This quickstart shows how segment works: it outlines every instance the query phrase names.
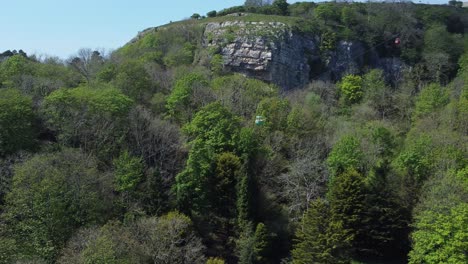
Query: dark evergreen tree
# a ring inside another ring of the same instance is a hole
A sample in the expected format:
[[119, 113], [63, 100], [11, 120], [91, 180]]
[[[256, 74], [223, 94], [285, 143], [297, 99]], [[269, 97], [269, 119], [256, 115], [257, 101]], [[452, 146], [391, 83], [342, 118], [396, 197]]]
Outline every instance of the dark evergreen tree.
[[[357, 241], [362, 237], [364, 230], [363, 220], [365, 216], [366, 208], [365, 200], [366, 196], [364, 181], [364, 177], [359, 173], [354, 170], [348, 170], [334, 177], [330, 183], [329, 191], [328, 191], [327, 196], [329, 200], [331, 215], [338, 221], [342, 222], [344, 231], [345, 231], [354, 249]], [[351, 252], [349, 253], [353, 254], [356, 252]]]
[[312, 202], [309, 208], [305, 213], [296, 232], [296, 242], [292, 251], [293, 264], [333, 263], [347, 263], [349, 259], [348, 251], [351, 245], [352, 236], [350, 236], [349, 232], [343, 228], [343, 222], [337, 218], [331, 212], [329, 204], [324, 199], [317, 199]]

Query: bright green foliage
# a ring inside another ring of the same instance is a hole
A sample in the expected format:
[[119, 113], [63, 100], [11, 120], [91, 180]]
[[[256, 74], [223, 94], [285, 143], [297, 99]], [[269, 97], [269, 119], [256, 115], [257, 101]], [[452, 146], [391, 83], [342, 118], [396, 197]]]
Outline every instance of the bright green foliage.
[[176, 184], [174, 185], [174, 189], [177, 195], [177, 201], [178, 207], [182, 210], [188, 210], [189, 208], [195, 211], [200, 211], [207, 207], [209, 202], [208, 199], [209, 192], [208, 179], [213, 174], [214, 166], [213, 162], [215, 158], [215, 154], [212, 148], [203, 144], [203, 142], [198, 140], [191, 143], [192, 147], [187, 162], [186, 168], [176, 176]]
[[396, 160], [396, 167], [403, 173], [406, 178], [407, 184], [419, 186], [429, 175], [432, 168], [433, 162], [432, 152], [433, 146], [432, 139], [427, 135], [419, 135], [419, 138], [409, 142], [405, 149], [399, 155]]
[[216, 73], [217, 75], [222, 74], [224, 66], [224, 60], [222, 55], [220, 54], [214, 54], [212, 58], [210, 64], [211, 69], [215, 75]]
[[[163, 60], [165, 65], [168, 67], [173, 67], [181, 65], [187, 65], [192, 63], [193, 61], [194, 52], [196, 47], [190, 43], [187, 42], [182, 45], [178, 46], [174, 46], [170, 49], [166, 55]], [[200, 14], [195, 14], [193, 15], [198, 15], [199, 18]]]
[[468, 134], [468, 72], [467, 74], [466, 83], [463, 89], [459, 99], [457, 107], [458, 113], [458, 124], [460, 131], [466, 133], [464, 134]]
[[258, 223], [255, 231], [254, 238], [253, 253], [254, 263], [262, 264], [263, 263], [269, 263], [268, 259], [266, 258], [269, 256], [271, 248], [270, 241], [270, 236], [267, 227], [262, 223]]
[[287, 126], [289, 132], [295, 135], [304, 135], [312, 132], [316, 130], [319, 125], [321, 125], [320, 121], [322, 121], [320, 118], [320, 114], [317, 110], [317, 105], [313, 105], [299, 106], [294, 107], [289, 113], [287, 119]]
[[115, 88], [105, 86], [100, 89], [94, 89], [86, 87], [82, 87], [71, 89], [60, 89], [47, 96], [43, 105], [43, 112], [46, 118], [47, 123], [51, 129], [57, 132], [60, 143], [73, 146], [82, 146], [85, 150], [95, 152], [98, 156], [107, 159], [111, 158], [121, 143], [128, 127], [126, 123], [128, 114], [134, 102]]
[[413, 248], [409, 255], [410, 260], [409, 263], [468, 263], [468, 258], [466, 252], [468, 245], [468, 234], [467, 230], [468, 224], [468, 203], [464, 202], [452, 208], [446, 213], [430, 211], [432, 210], [425, 211], [416, 217], [415, 231], [412, 235], [412, 239], [414, 243]]
[[338, 85], [339, 86], [342, 97], [346, 105], [349, 105], [360, 102], [364, 94], [363, 90], [362, 85], [363, 82], [362, 77], [355, 75], [346, 75], [341, 81]]
[[257, 115], [265, 117], [265, 126], [268, 130], [273, 131], [277, 130], [282, 131], [287, 130], [287, 120], [288, 114], [290, 110], [290, 106], [288, 101], [277, 98], [266, 98], [259, 102], [257, 110]]
[[13, 153], [18, 150], [31, 148], [34, 144], [34, 129], [32, 124], [34, 119], [34, 115], [32, 107], [32, 102], [31, 98], [22, 95], [19, 91], [11, 89], [0, 89], [0, 156]]
[[202, 105], [198, 102], [192, 98], [194, 91], [200, 89], [207, 89], [208, 85], [208, 81], [203, 75], [195, 73], [190, 73], [175, 82], [175, 85], [171, 93], [167, 99], [166, 107], [168, 115], [176, 120], [180, 122], [186, 122], [190, 120], [192, 116], [193, 111], [195, 111]]
[[50, 104], [50, 107], [56, 108], [58, 114], [69, 109], [62, 109], [65, 108], [86, 108], [90, 113], [94, 114], [101, 113], [109, 115], [123, 116], [126, 115], [132, 105], [133, 101], [115, 89], [110, 87], [104, 87], [100, 89], [94, 89], [87, 87], [79, 87], [72, 89], [61, 89], [53, 93], [46, 98], [46, 104]]
[[190, 139], [203, 141], [207, 145], [213, 148], [218, 154], [223, 150], [234, 150], [237, 145], [238, 135], [240, 127], [240, 119], [235, 116], [219, 103], [211, 103], [203, 108], [198, 112], [196, 114], [192, 121], [184, 127], [184, 132], [188, 135]]
[[206, 263], [207, 264], [225, 264], [225, 261], [223, 259], [219, 258], [209, 258]]
[[449, 98], [447, 94], [440, 85], [432, 84], [422, 89], [416, 100], [415, 108], [414, 113], [414, 119], [420, 118], [432, 113], [449, 103]]
[[32, 66], [32, 62], [23, 56], [21, 55], [14, 55], [6, 60], [0, 65], [0, 86], [14, 86], [16, 79], [22, 75], [29, 75], [33, 74], [34, 67]]
[[467, 195], [468, 191], [468, 167], [463, 168], [458, 171], [450, 171], [436, 177], [430, 178], [426, 183], [423, 188], [420, 200], [414, 211], [415, 217], [414, 226], [415, 230], [411, 236], [413, 244], [413, 248], [409, 255], [410, 263], [463, 263], [467, 262], [466, 248], [468, 247], [468, 236], [466, 229], [468, 222], [468, 199]]
[[334, 146], [327, 159], [327, 163], [329, 167], [330, 171], [332, 175], [337, 175], [349, 169], [360, 170], [363, 165], [363, 153], [360, 147], [360, 141], [356, 137], [348, 135], [341, 138]]
[[78, 151], [66, 150], [60, 153], [39, 155], [16, 167], [12, 189], [6, 198], [5, 214], [1, 216], [8, 226], [6, 236], [16, 239], [19, 250], [18, 254], [30, 257], [39, 256], [50, 261], [54, 259], [75, 230], [81, 226], [104, 222], [109, 215], [108, 207], [111, 202], [110, 197], [111, 187], [108, 181], [97, 171], [95, 162], [91, 159]]
[[321, 37], [320, 50], [325, 51], [330, 51], [335, 49], [336, 47], [336, 43], [338, 39], [335, 31], [327, 30], [323, 32], [322, 31]]
[[196, 46], [202, 37], [205, 28], [204, 25], [195, 21], [189, 21], [188, 23], [182, 26], [173, 26], [163, 27], [148, 32], [138, 41], [134, 43], [126, 45], [117, 51], [116, 53], [130, 59], [141, 59], [144, 61], [151, 61], [171, 67], [181, 65], [187, 65], [192, 63]]
[[115, 171], [116, 191], [131, 191], [135, 189], [137, 184], [140, 182], [143, 176], [144, 165], [141, 157], [134, 157], [130, 155], [127, 151], [123, 151], [118, 158], [114, 160], [113, 164], [114, 164]]
[[462, 183], [460, 184], [467, 192], [468, 190], [468, 166], [464, 167], [466, 168], [461, 169], [457, 172], [456, 177]]
[[176, 178], [176, 189], [179, 205], [186, 204], [181, 208], [191, 208], [190, 204], [194, 203], [196, 211], [208, 205], [208, 197], [213, 189], [209, 187], [209, 181], [214, 171], [216, 155], [227, 151], [235, 152], [238, 140], [240, 125], [239, 119], [218, 103], [212, 103], [201, 109], [195, 116], [192, 121], [184, 127], [184, 132], [189, 136], [191, 149], [185, 170], [180, 173]]
[[306, 211], [296, 232], [296, 243], [292, 251], [293, 264], [333, 263], [347, 263], [348, 257], [346, 253], [350, 245], [350, 237], [344, 229], [341, 221], [333, 217], [328, 204], [323, 199], [317, 199], [312, 202], [308, 210]]

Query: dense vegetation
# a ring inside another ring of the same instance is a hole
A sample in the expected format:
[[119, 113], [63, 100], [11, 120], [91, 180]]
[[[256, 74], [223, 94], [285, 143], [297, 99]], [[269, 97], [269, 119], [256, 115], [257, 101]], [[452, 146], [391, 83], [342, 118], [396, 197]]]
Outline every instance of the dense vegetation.
[[[351, 263], [467, 263], [468, 242], [468, 40], [464, 34], [468, 26], [468, 13], [453, 0], [452, 6], [417, 5], [409, 3], [294, 3], [278, 0], [270, 4], [263, 1], [246, 1], [246, 5], [208, 13], [206, 19], [195, 13], [190, 20], [173, 23], [154, 31], [110, 54], [83, 49], [74, 57], [64, 62], [56, 58], [40, 58], [20, 52], [6, 52], [0, 55], [0, 263]], [[202, 48], [200, 42], [205, 22], [228, 19], [282, 21], [303, 34], [313, 34], [319, 37], [322, 50], [333, 50], [338, 40], [361, 41], [384, 56], [400, 57], [408, 65], [398, 78], [389, 80], [380, 69], [362, 69], [361, 75], [347, 75], [337, 82], [313, 80], [306, 87], [286, 92], [273, 85], [224, 71], [219, 54]], [[244, 17], [223, 16], [234, 12], [256, 13]], [[255, 116], [263, 116], [265, 121], [260, 127], [255, 125]], [[401, 47], [394, 46], [395, 35], [401, 39]]]

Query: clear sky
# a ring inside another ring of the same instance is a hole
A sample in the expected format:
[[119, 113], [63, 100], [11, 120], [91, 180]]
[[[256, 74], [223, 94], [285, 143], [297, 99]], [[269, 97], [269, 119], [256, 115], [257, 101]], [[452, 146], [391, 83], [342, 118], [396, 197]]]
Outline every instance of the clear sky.
[[[67, 58], [81, 48], [94, 48], [115, 49], [123, 45], [136, 35], [140, 31], [150, 27], [157, 26], [189, 17], [193, 13], [204, 15], [209, 11], [216, 10], [243, 4], [246, 0], [167, 0], [163, 1], [157, 0], [0, 0], [0, 52], [10, 49], [22, 49], [29, 54], [35, 54], [40, 55], [45, 54]], [[291, 3], [298, 1], [287, 1]]]

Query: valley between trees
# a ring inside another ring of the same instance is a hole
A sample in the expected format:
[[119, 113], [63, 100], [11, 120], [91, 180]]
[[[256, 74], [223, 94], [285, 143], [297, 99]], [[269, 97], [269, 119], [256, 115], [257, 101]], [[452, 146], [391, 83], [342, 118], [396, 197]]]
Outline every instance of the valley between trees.
[[[190, 19], [147, 30], [123, 47], [111, 53], [83, 49], [66, 61], [52, 57], [28, 56], [25, 52], [8, 51], [0, 54], [0, 263], [294, 263], [468, 263], [468, 73], [468, 11], [454, 1], [447, 5], [425, 5], [409, 3], [324, 3], [302, 2], [290, 4], [283, 0], [270, 1], [246, 1], [245, 5], [211, 12], [204, 16], [194, 13]], [[253, 48], [257, 42], [268, 53], [294, 34], [314, 45], [314, 54], [303, 52], [309, 77], [307, 84], [289, 90], [265, 79], [271, 75], [267, 58], [263, 69], [251, 69], [242, 63], [230, 68], [228, 48], [241, 41]], [[207, 24], [239, 21], [254, 28], [241, 29], [234, 23], [218, 31], [218, 35], [207, 35]], [[341, 46], [350, 44], [363, 46], [360, 52], [351, 54], [337, 52]], [[390, 60], [392, 69], [379, 62]], [[337, 67], [340, 74], [330, 74]]]

